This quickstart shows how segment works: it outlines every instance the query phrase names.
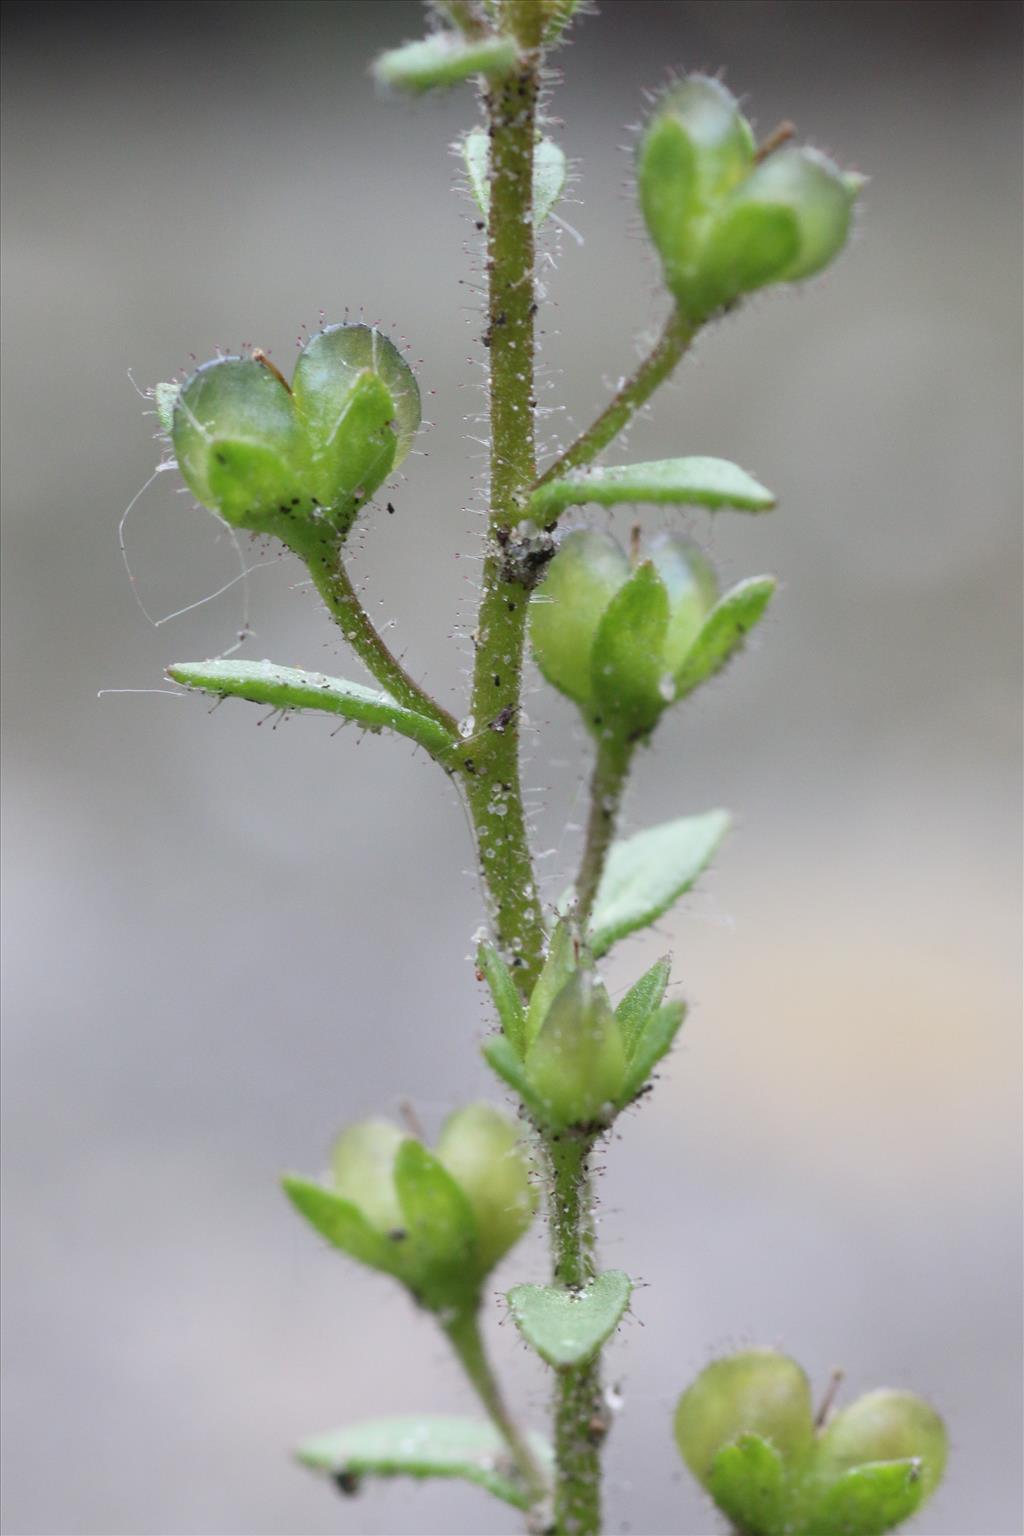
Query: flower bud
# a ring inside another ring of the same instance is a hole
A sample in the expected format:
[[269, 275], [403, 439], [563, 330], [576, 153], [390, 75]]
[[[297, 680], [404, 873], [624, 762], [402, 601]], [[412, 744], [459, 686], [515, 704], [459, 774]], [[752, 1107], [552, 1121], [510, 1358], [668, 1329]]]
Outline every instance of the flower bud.
[[373, 327], [334, 326], [312, 337], [299, 354], [292, 387], [260, 357], [218, 359], [197, 369], [170, 401], [165, 391], [156, 398], [162, 420], [168, 420], [179, 469], [196, 498], [232, 525], [294, 541], [303, 526], [322, 525], [344, 538], [357, 512], [406, 453], [420, 420], [418, 391], [413, 375], [393, 344]]
[[659, 960], [625, 995], [613, 1013], [604, 987], [595, 974], [593, 959], [570, 921], [562, 917], [553, 930], [545, 963], [519, 1025], [487, 1041], [483, 1051], [491, 1066], [518, 1095], [535, 1124], [557, 1132], [570, 1129], [591, 1131], [610, 1124], [616, 1113], [635, 1098], [672, 1045], [686, 1013], [682, 1002], [663, 1003], [669, 976], [668, 960]]
[[485, 1104], [472, 1104], [450, 1116], [443, 1127], [437, 1145], [438, 1159], [462, 1188], [475, 1214], [478, 1238], [477, 1261], [482, 1273], [488, 1273], [529, 1228], [537, 1202], [517, 1129], [504, 1116]]
[[653, 536], [638, 553], [635, 569], [610, 535], [583, 530], [569, 535], [555, 556], [530, 606], [530, 632], [534, 653], [544, 677], [578, 704], [593, 729], [632, 740], [647, 734], [675, 698], [691, 656], [719, 594], [714, 573], [702, 555], [678, 535], [666, 533]]
[[770, 283], [801, 281], [826, 267], [844, 246], [849, 230], [852, 205], [862, 183], [861, 177], [841, 173], [826, 157], [809, 148], [787, 147], [771, 152], [758, 164], [753, 136], [733, 97], [718, 81], [694, 75], [666, 94], [649, 124], [640, 145], [638, 171], [640, 202], [648, 230], [661, 258], [667, 284], [688, 321], [696, 325], [743, 294]]

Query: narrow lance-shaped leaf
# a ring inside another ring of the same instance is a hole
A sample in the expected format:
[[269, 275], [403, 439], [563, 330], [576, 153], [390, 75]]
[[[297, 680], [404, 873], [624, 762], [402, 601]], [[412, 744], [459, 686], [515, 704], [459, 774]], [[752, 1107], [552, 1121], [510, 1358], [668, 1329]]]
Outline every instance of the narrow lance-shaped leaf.
[[627, 1058], [631, 1057], [650, 1017], [661, 1005], [670, 975], [670, 959], [666, 956], [657, 961], [633, 986], [622, 999], [616, 1009], [616, 1017], [621, 1030]]
[[523, 1060], [509, 1039], [504, 1035], [496, 1035], [485, 1041], [482, 1047], [482, 1053], [489, 1066], [517, 1095], [530, 1115], [538, 1124], [543, 1123], [545, 1108], [541, 1099], [532, 1089], [527, 1079]]
[[327, 1241], [353, 1258], [371, 1267], [395, 1274], [394, 1250], [385, 1237], [373, 1227], [355, 1204], [312, 1181], [296, 1176], [286, 1176], [282, 1182], [284, 1191], [296, 1209]]
[[449, 32], [437, 32], [429, 37], [411, 42], [381, 54], [373, 64], [373, 74], [378, 83], [390, 88], [415, 93], [451, 86], [477, 75], [492, 79], [506, 76], [514, 69], [519, 57], [516, 42], [508, 36], [491, 35], [469, 38]]
[[676, 698], [681, 699], [720, 670], [743, 645], [746, 635], [761, 619], [775, 590], [776, 583], [772, 577], [762, 576], [740, 582], [726, 593], [707, 617], [676, 677]]
[[524, 1025], [523, 1050], [528, 1050], [539, 1033], [553, 1001], [580, 963], [580, 957], [577, 953], [578, 936], [570, 922], [563, 918], [557, 922], [551, 936], [543, 968], [531, 995]]
[[[567, 164], [564, 152], [554, 141], [545, 137], [537, 141], [534, 151], [533, 196], [533, 220], [535, 228], [540, 228], [560, 197], [566, 180]], [[485, 220], [489, 220], [490, 196], [489, 173], [489, 136], [485, 128], [476, 127], [467, 134], [462, 143], [462, 152], [472, 194]]]
[[477, 967], [487, 982], [504, 1034], [513, 1045], [518, 1055], [522, 1056], [525, 1048], [525, 1011], [511, 974], [502, 957], [492, 945], [484, 942], [477, 949]]
[[221, 697], [232, 696], [284, 710], [313, 709], [342, 716], [376, 732], [386, 728], [417, 742], [435, 755], [443, 755], [453, 747], [453, 740], [441, 725], [397, 703], [388, 694], [322, 674], [277, 665], [268, 661], [211, 660], [197, 663], [177, 663], [167, 668], [167, 676], [186, 687]]
[[713, 510], [724, 507], [751, 512], [769, 511], [775, 504], [775, 496], [749, 474], [731, 462], [713, 457], [686, 457], [631, 465], [577, 469], [536, 489], [530, 500], [530, 514], [541, 523], [570, 506], [591, 503], [610, 505], [631, 502], [704, 506]]
[[619, 939], [656, 921], [690, 888], [709, 863], [730, 824], [728, 814], [720, 809], [698, 816], [678, 819], [647, 830], [613, 844], [595, 902], [590, 939], [594, 954], [600, 957]]
[[593, 1358], [618, 1325], [628, 1307], [632, 1286], [630, 1278], [623, 1271], [613, 1270], [595, 1276], [582, 1290], [572, 1291], [553, 1286], [521, 1285], [509, 1292], [508, 1299], [512, 1317], [524, 1338], [545, 1361], [559, 1370], [582, 1364]]
[[686, 1011], [685, 1004], [679, 1000], [660, 1007], [649, 1017], [642, 1034], [636, 1045], [628, 1067], [626, 1079], [619, 1102], [623, 1106], [634, 1098], [647, 1081], [655, 1065], [669, 1052], [684, 1019]]
[[[372, 1420], [311, 1438], [297, 1448], [297, 1458], [306, 1466], [352, 1485], [363, 1477], [457, 1478], [477, 1485], [517, 1509], [527, 1509], [532, 1501], [531, 1493], [510, 1467], [507, 1446], [496, 1428], [487, 1422], [465, 1418], [426, 1416]], [[531, 1446], [541, 1465], [551, 1465], [551, 1448], [540, 1436], [530, 1435]]]

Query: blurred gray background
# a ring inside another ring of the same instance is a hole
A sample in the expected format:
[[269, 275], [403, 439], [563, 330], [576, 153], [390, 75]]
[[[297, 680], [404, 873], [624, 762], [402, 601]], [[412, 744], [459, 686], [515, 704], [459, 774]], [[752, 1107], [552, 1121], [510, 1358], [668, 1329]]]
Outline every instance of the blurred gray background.
[[[324, 1250], [288, 1210], [274, 1183], [281, 1169], [317, 1170], [338, 1127], [411, 1095], [429, 1129], [465, 1098], [495, 1093], [475, 1050], [488, 1016], [466, 959], [480, 914], [464, 817], [442, 777], [405, 745], [298, 718], [278, 729], [241, 703], [216, 710], [161, 692], [163, 664], [223, 652], [243, 625], [244, 584], [156, 630], [141, 615], [120, 560], [117, 522], [158, 459], [152, 420], [135, 391], [222, 347], [261, 343], [288, 369], [301, 324], [362, 314], [409, 338], [432, 423], [386, 518], [371, 512], [352, 550], [374, 611], [445, 701], [461, 708], [478, 565], [480, 450], [479, 246], [447, 146], [475, 115], [469, 91], [416, 105], [380, 99], [364, 73], [370, 55], [419, 29], [413, 3], [11, 5], [6, 50], [6, 541], [5, 1530], [14, 1533], [476, 1533], [514, 1531], [517, 1518], [473, 1489], [393, 1485], [347, 1503], [289, 1463], [295, 1439], [360, 1415], [472, 1406], [432, 1327], [387, 1284]], [[668, 1430], [674, 1397], [715, 1350], [754, 1340], [792, 1350], [821, 1386], [835, 1363], [848, 1369], [847, 1395], [884, 1382], [925, 1392], [949, 1419], [954, 1454], [947, 1484], [917, 1524], [929, 1536], [1011, 1536], [1020, 1531], [1019, 870], [1019, 21], [1015, 4], [609, 1], [580, 25], [551, 109], [580, 176], [561, 212], [583, 239], [549, 237], [542, 322], [554, 437], [586, 422], [664, 309], [633, 207], [627, 131], [671, 66], [724, 68], [763, 133], [782, 118], [871, 177], [857, 238], [833, 274], [795, 295], [765, 297], [710, 334], [623, 450], [638, 458], [692, 451], [732, 456], [780, 493], [773, 517], [682, 518], [731, 578], [772, 569], [783, 590], [751, 656], [661, 730], [628, 803], [631, 826], [725, 803], [738, 823], [709, 880], [654, 935], [622, 947], [609, 968], [616, 992], [668, 946], [694, 1009], [650, 1107], [621, 1124], [600, 1189], [604, 1256], [644, 1282], [609, 1366], [626, 1402], [609, 1449], [608, 1531], [708, 1534], [716, 1520], [680, 1468]], [[216, 591], [237, 569], [231, 548], [165, 475], [140, 496], [125, 531], [140, 598], [156, 618]], [[246, 581], [250, 635], [241, 653], [358, 675], [289, 560], [271, 555]], [[536, 688], [530, 784], [543, 789], [536, 833], [551, 896], [572, 868], [584, 749], [567, 705]], [[539, 1417], [548, 1387], [495, 1306], [489, 1328], [518, 1401]], [[538, 1235], [497, 1273], [494, 1290], [546, 1272]]]

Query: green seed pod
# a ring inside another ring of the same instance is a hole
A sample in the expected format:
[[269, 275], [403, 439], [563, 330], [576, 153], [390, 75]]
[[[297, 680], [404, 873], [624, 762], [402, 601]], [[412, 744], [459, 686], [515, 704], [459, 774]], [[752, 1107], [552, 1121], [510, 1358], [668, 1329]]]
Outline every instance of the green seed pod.
[[742, 294], [774, 282], [794, 283], [822, 271], [846, 244], [858, 185], [856, 179], [844, 176], [829, 159], [811, 148], [784, 148], [769, 156], [725, 201], [708, 235], [702, 261], [703, 302], [717, 308]]
[[545, 679], [582, 707], [592, 703], [591, 653], [598, 626], [611, 599], [628, 578], [630, 569], [626, 554], [610, 534], [581, 529], [566, 536], [530, 603], [530, 634], [534, 656]]
[[421, 1304], [442, 1313], [460, 1312], [477, 1304], [481, 1285], [496, 1262], [522, 1235], [534, 1214], [535, 1202], [516, 1128], [488, 1106], [474, 1105], [451, 1116], [442, 1131], [436, 1155], [386, 1120], [370, 1120], [351, 1127], [337, 1141], [332, 1156], [332, 1182], [326, 1186], [293, 1176], [285, 1180], [285, 1189], [296, 1208], [333, 1245], [363, 1263], [398, 1278]]
[[888, 1391], [871, 1392], [837, 1415], [824, 1431], [815, 1431], [808, 1380], [794, 1361], [770, 1351], [753, 1349], [719, 1361], [707, 1368], [681, 1397], [675, 1419], [676, 1438], [686, 1463], [733, 1524], [751, 1536], [882, 1536], [910, 1517], [932, 1492], [942, 1476], [946, 1458], [946, 1433], [941, 1421], [926, 1403], [908, 1393]]
[[687, 541], [669, 532], [654, 536], [637, 554], [638, 562], [633, 570], [624, 552], [609, 535], [586, 531], [570, 534], [551, 563], [530, 607], [530, 633], [535, 655], [544, 677], [578, 704], [593, 729], [634, 739], [649, 733], [677, 692], [677, 687], [717, 597], [717, 584], [710, 565]]
[[553, 1000], [537, 1036], [527, 1052], [523, 1071], [534, 1101], [543, 1106], [546, 1126], [556, 1131], [611, 1123], [628, 1076], [624, 1038], [603, 986], [590, 970], [577, 970]]
[[276, 374], [253, 359], [225, 358], [203, 365], [183, 386], [174, 405], [171, 434], [179, 470], [196, 499], [222, 516], [230, 524], [261, 532], [273, 531], [283, 512], [293, 505], [307, 511], [310, 505], [306, 479], [308, 456], [287, 386]]
[[697, 276], [707, 223], [726, 194], [752, 169], [756, 152], [752, 132], [733, 95], [716, 79], [694, 74], [669, 91], [660, 103], [641, 140], [638, 161], [638, 184], [642, 211], [650, 236], [660, 255], [670, 289], [682, 298]]
[[912, 1460], [919, 1463], [920, 1503], [932, 1493], [943, 1475], [947, 1457], [947, 1436], [943, 1421], [927, 1403], [910, 1392], [881, 1389], [862, 1396], [835, 1416], [820, 1439], [815, 1460], [816, 1476], [825, 1484], [832, 1484], [845, 1473], [866, 1463]]
[[407, 452], [420, 420], [419, 394], [413, 375], [393, 344], [376, 329], [360, 325], [331, 327], [313, 337], [300, 352], [292, 389], [259, 352], [251, 358], [224, 358], [202, 366], [170, 399], [164, 386], [156, 402], [163, 421], [170, 411], [170, 432], [181, 474], [196, 497], [232, 525], [294, 541], [305, 527], [326, 525], [337, 537], [345, 537], [358, 511]]
[[667, 592], [669, 611], [663, 654], [666, 669], [673, 677], [678, 674], [687, 658], [706, 618], [718, 600], [719, 590], [716, 576], [710, 564], [696, 547], [674, 534], [661, 532], [647, 541], [647, 550], [650, 559]]
[[380, 381], [392, 399], [391, 425], [396, 441], [394, 465], [398, 466], [406, 457], [421, 423], [420, 393], [414, 375], [395, 345], [377, 328], [364, 325], [336, 325], [314, 335], [300, 352], [292, 383], [295, 402], [316, 452], [328, 452], [332, 439], [345, 430], [344, 415], [349, 394], [359, 380], [369, 376]]
[[331, 1162], [334, 1191], [358, 1208], [370, 1224], [383, 1235], [403, 1227], [404, 1222], [394, 1183], [395, 1157], [404, 1138], [398, 1127], [384, 1119], [372, 1119], [352, 1125], [337, 1140], [332, 1151]]
[[810, 1449], [813, 1439], [811, 1393], [806, 1375], [796, 1362], [771, 1350], [752, 1349], [713, 1362], [680, 1397], [675, 1416], [675, 1437], [682, 1457], [702, 1486], [708, 1487], [718, 1453], [747, 1433], [767, 1441], [785, 1461], [795, 1461]]
[[529, 1170], [517, 1129], [500, 1113], [484, 1104], [472, 1104], [448, 1117], [437, 1142], [437, 1157], [464, 1191], [476, 1218], [478, 1238], [476, 1259], [481, 1275], [488, 1273], [529, 1227], [537, 1206], [536, 1193], [529, 1180]]
[[839, 171], [827, 158], [810, 148], [786, 147], [768, 154], [759, 164], [751, 130], [733, 97], [718, 81], [694, 75], [665, 95], [640, 142], [638, 184], [641, 206], [650, 236], [662, 259], [666, 281], [685, 317], [695, 326], [745, 293], [770, 283], [799, 281], [823, 270], [842, 249], [849, 232], [852, 205], [864, 179]]

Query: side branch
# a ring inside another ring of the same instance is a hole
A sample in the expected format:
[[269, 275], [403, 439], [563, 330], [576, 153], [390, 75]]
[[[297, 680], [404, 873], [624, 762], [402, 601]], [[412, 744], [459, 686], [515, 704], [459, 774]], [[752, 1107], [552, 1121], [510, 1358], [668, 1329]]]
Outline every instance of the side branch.
[[507, 1444], [513, 1461], [525, 1484], [533, 1501], [541, 1499], [548, 1491], [547, 1480], [526, 1438], [510, 1415], [486, 1352], [479, 1325], [479, 1311], [474, 1308], [457, 1314], [444, 1324], [444, 1329], [467, 1376], [491, 1420]]
[[613, 841], [623, 794], [628, 777], [635, 745], [617, 736], [602, 736], [598, 743], [590, 789], [590, 807], [580, 867], [576, 882], [576, 917], [583, 932], [587, 929], [609, 850]]
[[309, 537], [293, 537], [288, 545], [306, 564], [315, 587], [330, 614], [355, 652], [371, 674], [397, 703], [439, 725], [451, 738], [457, 733], [457, 723], [453, 716], [432, 698], [407, 672], [388, 647], [367, 613], [344, 566], [340, 549], [333, 539], [313, 532]]
[[674, 309], [656, 345], [634, 372], [622, 385], [612, 400], [591, 426], [582, 433], [537, 480], [538, 488], [558, 479], [568, 471], [591, 463], [624, 429], [661, 384], [670, 376], [688, 348], [696, 329], [686, 321], [678, 309]]

